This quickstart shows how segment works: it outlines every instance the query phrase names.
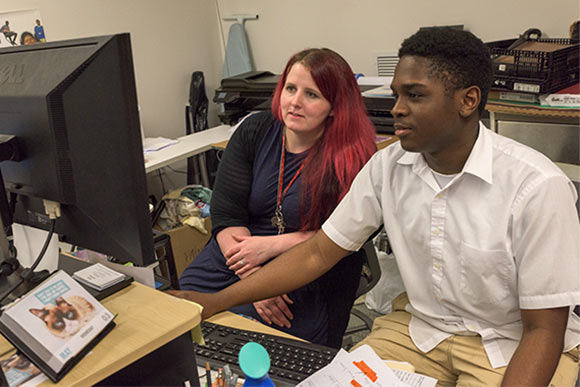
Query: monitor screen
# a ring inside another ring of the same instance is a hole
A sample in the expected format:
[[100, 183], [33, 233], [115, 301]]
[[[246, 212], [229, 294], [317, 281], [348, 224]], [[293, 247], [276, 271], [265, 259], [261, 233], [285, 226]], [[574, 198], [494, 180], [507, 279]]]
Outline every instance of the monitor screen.
[[0, 134], [16, 136], [23, 155], [23, 161], [3, 161], [0, 166], [6, 189], [17, 197], [13, 215], [14, 222], [49, 230], [50, 221], [43, 208], [43, 199], [61, 203], [61, 217], [56, 220], [56, 230], [62, 241], [113, 256], [123, 262], [130, 261], [139, 266], [145, 266], [155, 262], [152, 231], [147, 199], [147, 190], [130, 40], [129, 34], [113, 35], [0, 49]]

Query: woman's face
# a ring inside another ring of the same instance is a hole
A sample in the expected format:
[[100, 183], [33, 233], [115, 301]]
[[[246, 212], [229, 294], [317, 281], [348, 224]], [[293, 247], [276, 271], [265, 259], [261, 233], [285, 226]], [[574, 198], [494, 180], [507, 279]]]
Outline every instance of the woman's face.
[[330, 103], [323, 95], [318, 88], [311, 75], [310, 71], [301, 63], [295, 63], [291, 68], [287, 76], [280, 99], [282, 118], [287, 129], [291, 130], [298, 134], [317, 137], [324, 131], [326, 118], [332, 114], [332, 108]]

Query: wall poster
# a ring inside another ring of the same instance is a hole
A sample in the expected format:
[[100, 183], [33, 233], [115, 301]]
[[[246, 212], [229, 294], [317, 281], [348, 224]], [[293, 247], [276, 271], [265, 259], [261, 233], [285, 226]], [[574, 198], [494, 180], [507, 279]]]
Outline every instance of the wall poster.
[[22, 10], [24, 11], [4, 12], [0, 12], [0, 48], [13, 46], [33, 44], [46, 42], [46, 36], [39, 10]]

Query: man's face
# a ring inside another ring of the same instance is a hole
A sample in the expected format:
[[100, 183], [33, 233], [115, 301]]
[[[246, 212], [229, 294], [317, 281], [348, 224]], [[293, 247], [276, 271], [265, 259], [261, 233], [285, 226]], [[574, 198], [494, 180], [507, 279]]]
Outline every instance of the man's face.
[[392, 110], [395, 121], [395, 134], [400, 140], [402, 146], [406, 151], [426, 153], [435, 156], [453, 149], [464, 132], [460, 118], [458, 92], [445, 93], [445, 82], [429, 73], [430, 60], [422, 57], [404, 56], [399, 60], [391, 86], [396, 99], [396, 103]]

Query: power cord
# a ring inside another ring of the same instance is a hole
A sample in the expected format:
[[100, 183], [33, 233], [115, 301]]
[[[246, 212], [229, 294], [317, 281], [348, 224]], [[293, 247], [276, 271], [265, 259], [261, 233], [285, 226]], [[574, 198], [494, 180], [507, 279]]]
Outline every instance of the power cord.
[[41, 261], [45, 254], [48, 248], [53, 235], [55, 230], [56, 219], [51, 219], [51, 227], [49, 233], [41, 250], [38, 256], [30, 268], [24, 269], [20, 274], [20, 279], [17, 284], [8, 290], [0, 299], [0, 304], [2, 304], [2, 301], [17, 289], [23, 282], [27, 280], [32, 279], [35, 274], [34, 271]]

